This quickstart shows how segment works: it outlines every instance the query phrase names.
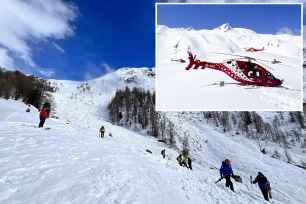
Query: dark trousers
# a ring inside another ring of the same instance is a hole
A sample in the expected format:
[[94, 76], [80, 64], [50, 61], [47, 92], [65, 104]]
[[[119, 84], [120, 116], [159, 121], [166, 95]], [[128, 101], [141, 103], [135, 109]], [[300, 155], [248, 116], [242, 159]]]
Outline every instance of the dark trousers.
[[101, 132], [101, 138], [105, 137], [104, 136], [104, 132]]
[[230, 181], [230, 176], [228, 175], [225, 176], [226, 182], [226, 187], [230, 187], [231, 190], [234, 191], [233, 184], [231, 180]]
[[191, 159], [188, 159], [188, 165], [191, 170], [192, 170], [192, 163]]
[[178, 163], [181, 165], [179, 166], [184, 166], [188, 168], [188, 164], [187, 166], [186, 162]]
[[46, 119], [45, 117], [40, 117], [40, 120], [39, 127], [43, 127], [44, 123]]
[[260, 188], [261, 191], [263, 195], [265, 200], [269, 201], [268, 194], [268, 189], [266, 189]]

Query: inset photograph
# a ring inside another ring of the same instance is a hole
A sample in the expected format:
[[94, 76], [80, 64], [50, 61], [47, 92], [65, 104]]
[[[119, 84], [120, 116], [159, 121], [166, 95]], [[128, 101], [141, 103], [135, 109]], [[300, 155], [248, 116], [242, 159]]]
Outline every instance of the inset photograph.
[[156, 110], [161, 111], [289, 111], [301, 111], [303, 104], [303, 69], [302, 54], [303, 50], [302, 27], [302, 3], [290, 4], [170, 4], [156, 3]]

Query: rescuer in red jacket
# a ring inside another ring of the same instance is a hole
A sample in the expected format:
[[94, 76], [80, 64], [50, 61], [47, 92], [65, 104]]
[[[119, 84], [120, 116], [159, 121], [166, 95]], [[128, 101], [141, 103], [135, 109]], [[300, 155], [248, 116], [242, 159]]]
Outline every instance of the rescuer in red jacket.
[[40, 119], [39, 128], [43, 127], [45, 121], [47, 116], [48, 116], [48, 113], [47, 108], [43, 108], [40, 112]]

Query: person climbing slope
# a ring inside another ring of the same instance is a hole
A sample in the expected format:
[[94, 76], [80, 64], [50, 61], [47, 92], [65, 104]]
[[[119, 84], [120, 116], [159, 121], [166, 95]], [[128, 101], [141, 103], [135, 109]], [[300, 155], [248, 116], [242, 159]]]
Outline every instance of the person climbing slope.
[[221, 179], [224, 178], [226, 179], [226, 187], [229, 187], [233, 192], [234, 190], [234, 189], [232, 181], [230, 179], [231, 176], [234, 176], [231, 165], [230, 166], [230, 161], [231, 160], [227, 159], [226, 160], [222, 162], [222, 164], [220, 168], [220, 175]]
[[[261, 173], [263, 172], [258, 172], [258, 174], [254, 181], [251, 183], [255, 184], [258, 183], [258, 185], [263, 195], [265, 200], [269, 201], [269, 195], [268, 197], [269, 192], [271, 189], [270, 184], [266, 177]], [[272, 197], [271, 195], [270, 199]]]
[[104, 138], [105, 129], [103, 125], [100, 129], [101, 136], [99, 137]]
[[161, 153], [163, 157], [164, 159], [166, 155], [165, 154], [165, 149], [163, 149], [162, 151], [161, 149]]
[[177, 158], [177, 162], [178, 161], [180, 166], [184, 166], [188, 168], [187, 163], [187, 159], [184, 155], [180, 154]]

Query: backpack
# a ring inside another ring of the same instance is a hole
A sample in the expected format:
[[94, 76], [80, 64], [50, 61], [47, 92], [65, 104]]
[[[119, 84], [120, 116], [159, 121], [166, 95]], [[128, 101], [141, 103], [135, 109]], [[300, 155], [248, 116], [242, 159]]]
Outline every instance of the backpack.
[[267, 186], [268, 190], [271, 190], [271, 186], [269, 181], [267, 181]]

